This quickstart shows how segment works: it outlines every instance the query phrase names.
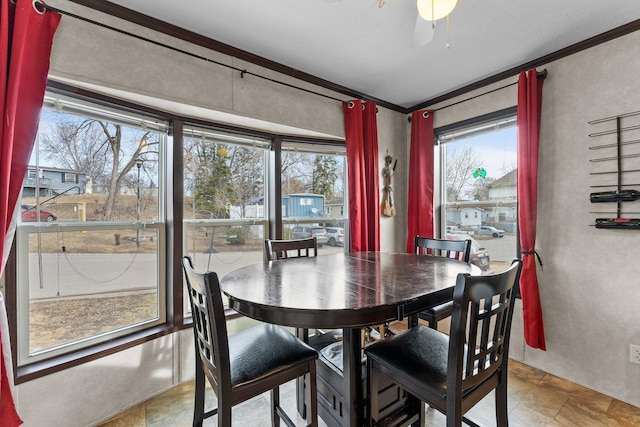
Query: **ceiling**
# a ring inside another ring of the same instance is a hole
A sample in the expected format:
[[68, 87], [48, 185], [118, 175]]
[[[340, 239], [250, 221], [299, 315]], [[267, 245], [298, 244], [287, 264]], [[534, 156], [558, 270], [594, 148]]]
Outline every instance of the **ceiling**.
[[450, 16], [448, 48], [446, 20], [438, 21], [432, 42], [419, 47], [411, 47], [417, 15], [416, 0], [384, 0], [382, 8], [379, 0], [191, 0], [185, 2], [172, 0], [111, 0], [111, 2], [346, 88], [365, 97], [403, 108], [410, 108], [456, 90], [518, 67], [623, 25], [640, 19], [639, 0], [460, 0]]

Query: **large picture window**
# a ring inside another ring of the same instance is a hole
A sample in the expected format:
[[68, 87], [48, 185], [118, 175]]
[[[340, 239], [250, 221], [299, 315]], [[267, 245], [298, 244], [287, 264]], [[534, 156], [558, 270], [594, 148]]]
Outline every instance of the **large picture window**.
[[40, 172], [42, 180], [26, 177], [21, 200], [22, 210], [16, 236], [18, 293], [18, 364], [24, 364], [99, 342], [165, 321], [166, 313], [163, 259], [165, 241], [163, 179], [167, 126], [165, 122], [133, 114], [125, 114], [97, 105], [47, 93], [29, 169]]
[[[108, 351], [113, 347], [128, 347], [150, 337], [187, 327], [191, 315], [181, 270], [175, 270], [184, 254], [190, 255], [199, 271], [214, 271], [221, 277], [242, 266], [263, 261], [265, 237], [303, 237], [311, 229], [327, 237], [321, 243], [323, 253], [346, 250], [346, 178], [344, 145], [332, 140], [285, 140], [282, 136], [204, 123], [193, 124], [185, 118], [166, 119], [119, 105], [120, 101], [92, 101], [55, 85], [46, 93], [35, 144], [23, 183], [17, 229], [8, 274], [15, 289], [15, 301], [18, 380], [40, 376], [40, 367], [60, 369], [56, 362], [63, 359], [66, 366]], [[270, 200], [281, 182], [282, 200]], [[279, 154], [283, 168], [276, 167]], [[276, 203], [284, 207], [279, 215]]]

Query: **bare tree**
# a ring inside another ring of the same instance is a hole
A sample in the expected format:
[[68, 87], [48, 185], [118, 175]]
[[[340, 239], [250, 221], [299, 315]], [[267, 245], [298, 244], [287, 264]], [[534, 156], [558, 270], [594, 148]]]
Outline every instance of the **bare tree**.
[[154, 133], [98, 120], [78, 119], [66, 114], [57, 114], [53, 116], [51, 129], [44, 133], [42, 141], [43, 152], [59, 166], [87, 173], [92, 179], [107, 188], [108, 194], [103, 211], [104, 219], [112, 219], [114, 207], [123, 184], [132, 178], [126, 176], [136, 165], [137, 160], [141, 160], [147, 169], [157, 164], [158, 156], [157, 146], [158, 140], [152, 141]]
[[264, 155], [262, 151], [234, 145], [228, 145], [228, 162], [235, 191], [235, 204], [242, 206], [250, 204], [252, 200], [263, 195], [264, 173], [263, 161]]
[[105, 219], [111, 219], [113, 214], [113, 209], [121, 188], [123, 182], [128, 174], [136, 165], [137, 161], [142, 161], [143, 164], [148, 161], [157, 161], [158, 151], [151, 151], [151, 146], [158, 146], [158, 141], [148, 141], [152, 133], [146, 130], [142, 135], [137, 138], [133, 138], [133, 144], [123, 142], [123, 134], [121, 125], [111, 124], [101, 121], [97, 122], [102, 128], [107, 144], [108, 149], [110, 149], [112, 162], [109, 192], [105, 203], [104, 212]]
[[312, 167], [309, 163], [309, 157], [308, 155], [293, 151], [283, 151], [282, 156], [282, 179], [282, 190], [283, 194], [293, 194], [307, 192], [311, 192], [311, 180], [308, 179], [310, 171]]
[[495, 180], [494, 178], [488, 177], [485, 178], [480, 177], [474, 178], [470, 195], [472, 199], [480, 201], [489, 199], [489, 187]]
[[466, 146], [459, 148], [454, 148], [447, 151], [446, 173], [447, 177], [446, 185], [447, 197], [447, 201], [455, 201], [462, 200], [462, 197], [466, 195], [467, 187], [473, 175], [474, 170], [476, 170], [479, 164], [479, 159], [472, 146]]
[[95, 121], [78, 119], [72, 116], [60, 116], [49, 130], [42, 133], [42, 153], [60, 167], [86, 173], [95, 182], [99, 182], [105, 177], [105, 170], [108, 159], [108, 153], [105, 149], [104, 139], [99, 127], [95, 126]]

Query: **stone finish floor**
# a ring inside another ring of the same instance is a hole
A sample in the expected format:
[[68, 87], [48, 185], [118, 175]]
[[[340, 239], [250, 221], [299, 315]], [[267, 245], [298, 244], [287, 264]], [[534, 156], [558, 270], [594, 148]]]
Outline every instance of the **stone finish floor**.
[[[511, 427], [551, 426], [640, 426], [640, 409], [513, 360], [509, 361], [509, 419]], [[176, 387], [124, 412], [102, 424], [98, 427], [188, 427], [192, 424], [193, 382], [187, 382]], [[233, 426], [270, 427], [269, 410], [269, 394], [267, 393], [237, 406], [233, 410]], [[493, 395], [489, 395], [467, 414], [470, 419], [484, 426], [495, 426]], [[281, 387], [281, 400], [286, 411], [291, 415], [295, 415], [295, 384], [291, 382]], [[427, 426], [445, 426], [445, 417], [431, 408], [427, 408]], [[204, 426], [216, 426], [216, 416], [204, 421]], [[212, 391], [208, 389], [208, 405], [215, 404], [215, 397]], [[293, 420], [304, 426], [303, 420]], [[327, 426], [320, 419], [320, 427]]]

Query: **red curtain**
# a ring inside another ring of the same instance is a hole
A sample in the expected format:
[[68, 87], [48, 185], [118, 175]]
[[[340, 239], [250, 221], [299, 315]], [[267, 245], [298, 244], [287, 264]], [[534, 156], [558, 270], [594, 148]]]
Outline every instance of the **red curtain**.
[[520, 73], [518, 84], [518, 148], [517, 181], [518, 203], [518, 218], [523, 266], [520, 281], [520, 289], [523, 305], [524, 329], [525, 341], [531, 347], [546, 350], [542, 311], [537, 280], [535, 243], [536, 239], [537, 201], [538, 154], [543, 78], [539, 78], [535, 69]]
[[414, 236], [419, 235], [426, 237], [434, 237], [433, 222], [434, 163], [434, 144], [433, 111], [413, 111], [411, 118], [410, 162], [409, 169], [408, 198], [408, 207], [407, 211], [408, 219], [407, 252], [411, 254], [414, 250]]
[[[60, 20], [59, 14], [43, 10], [36, 10], [32, 0], [17, 0], [15, 5], [9, 0], [0, 0], [0, 108], [2, 115], [0, 122], [0, 232], [0, 254], [2, 261], [0, 265], [0, 276], [5, 267], [6, 257], [10, 244], [10, 232], [12, 219], [17, 201], [20, 195], [36, 133], [45, 89], [53, 37]], [[16, 411], [12, 395], [11, 384], [13, 380], [8, 374], [11, 370], [10, 350], [7, 345], [9, 343], [4, 304], [2, 304], [0, 349], [3, 357], [0, 358], [0, 427], [18, 426], [22, 423]]]
[[348, 172], [349, 212], [351, 251], [379, 251], [380, 246], [379, 201], [379, 169], [377, 123], [376, 115], [377, 109], [375, 102], [354, 100], [343, 103]]

